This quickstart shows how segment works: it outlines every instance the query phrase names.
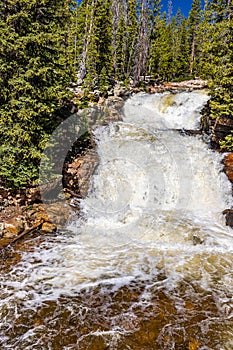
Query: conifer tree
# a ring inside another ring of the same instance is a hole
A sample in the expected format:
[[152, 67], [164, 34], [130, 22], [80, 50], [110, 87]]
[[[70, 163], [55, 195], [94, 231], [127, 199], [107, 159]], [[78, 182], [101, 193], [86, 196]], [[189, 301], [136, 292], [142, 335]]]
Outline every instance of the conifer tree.
[[6, 183], [16, 186], [21, 186], [36, 179], [38, 174], [38, 168], [42, 150], [48, 137], [54, 127], [54, 114], [60, 107], [66, 97], [71, 76], [68, 65], [67, 40], [68, 26], [70, 22], [71, 9], [72, 3], [68, 0], [45, 0], [41, 2], [26, 0], [2, 0], [0, 4], [0, 87], [1, 91], [0, 100], [0, 135], [1, 139], [0, 154], [0, 176]]
[[113, 68], [112, 41], [112, 12], [111, 10], [112, 0], [83, 0], [77, 10], [78, 12], [77, 28], [78, 42], [77, 44], [78, 48], [79, 67], [78, 76], [82, 81], [84, 80], [85, 86], [90, 89], [98, 85], [99, 77], [105, 72], [106, 76], [110, 76], [112, 72]]
[[116, 31], [116, 40], [115, 61], [115, 77], [119, 80], [124, 80], [124, 79], [126, 75], [126, 64], [127, 56], [126, 58], [127, 52], [126, 53], [127, 48], [127, 44], [126, 25], [124, 14], [123, 12], [120, 17]]
[[197, 41], [198, 31], [201, 20], [201, 12], [202, 14], [201, 7], [201, 0], [193, 0], [192, 6], [191, 10], [189, 14], [189, 21], [190, 41], [190, 46], [191, 50], [190, 59], [190, 75], [194, 74], [193, 73], [194, 65], [196, 56], [197, 46], [198, 46]]
[[[208, 79], [211, 91], [210, 110], [210, 118], [217, 119], [221, 117], [233, 117], [233, 46], [233, 21], [230, 16], [232, 4], [227, 1], [214, 1], [206, 3], [204, 20], [202, 30], [205, 36], [205, 41], [203, 42], [202, 53], [200, 64], [203, 77]], [[231, 149], [232, 145], [232, 136], [231, 134], [229, 143], [229, 136], [227, 142], [223, 141], [222, 146]]]
[[126, 50], [126, 78], [127, 78], [133, 74], [133, 67], [135, 60], [135, 49], [137, 41], [139, 25], [138, 26], [137, 11], [137, 0], [128, 0], [127, 5], [127, 17], [126, 26], [127, 30], [126, 37], [127, 35]]
[[188, 35], [187, 22], [186, 18], [182, 15], [180, 11], [178, 10], [176, 17], [177, 33], [178, 38], [177, 40], [178, 42], [176, 54], [176, 65], [175, 63], [177, 77], [185, 77], [189, 75], [189, 46]]
[[137, 44], [135, 48], [136, 50], [134, 70], [133, 77], [134, 75], [134, 83], [138, 83], [140, 80], [140, 76], [145, 76], [147, 72], [148, 65], [149, 49], [151, 45], [151, 40], [152, 40], [155, 21], [156, 18], [159, 13], [160, 9], [160, 0], [143, 0], [140, 4], [139, 28]]
[[164, 73], [164, 64], [166, 65], [165, 61], [167, 61], [167, 56], [168, 48], [168, 33], [166, 29], [167, 28], [166, 23], [166, 13], [163, 13], [162, 18], [157, 18], [157, 19], [154, 30], [154, 34], [152, 40], [151, 56], [150, 61], [152, 75], [156, 78], [160, 77], [161, 78], [165, 78]]

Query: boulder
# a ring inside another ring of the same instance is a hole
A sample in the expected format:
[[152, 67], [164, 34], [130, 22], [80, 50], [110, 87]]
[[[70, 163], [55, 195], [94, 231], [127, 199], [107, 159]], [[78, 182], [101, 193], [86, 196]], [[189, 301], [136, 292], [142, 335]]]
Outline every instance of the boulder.
[[233, 183], [233, 153], [230, 153], [226, 155], [225, 156], [223, 160], [224, 167], [223, 169], [227, 176], [229, 180]]
[[3, 227], [3, 236], [6, 238], [12, 238], [17, 236], [24, 230], [25, 226], [25, 219], [22, 217], [16, 217], [18, 218], [13, 218], [8, 220], [4, 222]]
[[226, 221], [226, 225], [231, 227], [232, 229], [233, 227], [233, 209], [227, 209], [223, 211], [223, 213], [225, 216]]
[[57, 229], [62, 229], [67, 222], [68, 222], [70, 215], [70, 209], [68, 205], [66, 203], [62, 202], [58, 202], [56, 203], [46, 204], [34, 205], [32, 210], [28, 213], [30, 217], [30, 223], [34, 225], [38, 223], [43, 222], [43, 224], [50, 224], [54, 225]]
[[123, 108], [124, 104], [124, 100], [121, 97], [113, 96], [112, 97], [108, 97], [105, 102], [106, 106], [110, 108], [114, 108], [114, 109], [118, 110], [122, 108]]
[[56, 232], [57, 228], [58, 227], [54, 224], [50, 222], [44, 222], [42, 225], [41, 230], [45, 233], [52, 233]]

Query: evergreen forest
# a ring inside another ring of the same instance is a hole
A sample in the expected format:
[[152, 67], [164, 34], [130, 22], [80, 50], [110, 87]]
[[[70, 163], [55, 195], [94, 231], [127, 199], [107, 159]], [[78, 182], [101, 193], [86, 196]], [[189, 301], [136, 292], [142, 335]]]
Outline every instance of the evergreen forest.
[[[199, 77], [208, 81], [211, 95], [209, 106], [209, 117], [215, 119], [224, 116], [233, 118], [233, 0], [205, 0], [203, 5], [201, 0], [193, 0], [190, 13], [186, 18], [179, 9], [177, 13], [172, 14], [172, 2], [169, 1], [168, 10], [164, 11], [159, 0], [83, 0], [78, 2], [67, 0], [1, 0], [0, 5], [0, 144], [0, 183], [5, 186], [19, 188], [36, 183], [42, 153], [48, 138], [64, 117], [63, 111], [74, 97], [70, 88], [73, 84], [81, 85], [84, 91], [100, 90], [104, 96], [112, 86], [118, 82], [125, 86], [142, 86], [146, 77], [158, 82], [187, 80]], [[230, 150], [233, 146], [233, 134], [221, 142], [222, 146]]]

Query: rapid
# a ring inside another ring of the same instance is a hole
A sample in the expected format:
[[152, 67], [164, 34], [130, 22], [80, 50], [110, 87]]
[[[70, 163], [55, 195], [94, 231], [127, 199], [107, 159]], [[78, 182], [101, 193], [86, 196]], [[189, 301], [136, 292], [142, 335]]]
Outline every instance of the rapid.
[[73, 219], [65, 229], [47, 237], [34, 237], [7, 252], [1, 258], [0, 318], [0, 349], [28, 350], [117, 349], [206, 350], [233, 350], [233, 230], [226, 226], [222, 210], [232, 207], [232, 192], [231, 185], [222, 171], [222, 155], [210, 149], [207, 137], [202, 135], [187, 135], [184, 130], [195, 130], [199, 128], [201, 110], [209, 97], [205, 91], [155, 94], [151, 95], [140, 93], [125, 101], [123, 121], [100, 127], [94, 131], [100, 161], [95, 171], [87, 197], [80, 202], [81, 214]]

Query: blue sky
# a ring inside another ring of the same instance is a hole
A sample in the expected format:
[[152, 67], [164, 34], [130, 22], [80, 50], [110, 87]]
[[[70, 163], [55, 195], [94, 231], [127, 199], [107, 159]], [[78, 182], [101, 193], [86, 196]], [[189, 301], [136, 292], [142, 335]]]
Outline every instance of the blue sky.
[[[191, 8], [192, 2], [192, 0], [174, 0], [172, 1], [173, 5], [173, 15], [175, 15], [179, 7], [181, 9], [182, 13], [186, 16], [187, 16]], [[168, 0], [162, 0], [161, 3], [163, 5], [163, 9], [161, 10], [166, 10], [167, 12], [168, 4]]]

